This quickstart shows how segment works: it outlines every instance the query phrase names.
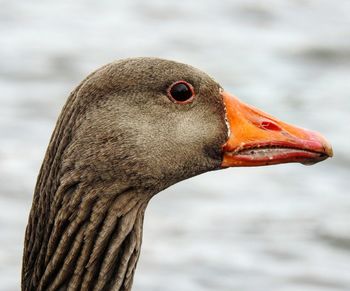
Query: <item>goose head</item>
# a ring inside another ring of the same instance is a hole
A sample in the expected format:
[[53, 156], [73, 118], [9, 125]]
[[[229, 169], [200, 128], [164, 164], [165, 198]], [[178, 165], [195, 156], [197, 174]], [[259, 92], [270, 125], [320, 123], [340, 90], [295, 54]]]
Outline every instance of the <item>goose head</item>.
[[204, 73], [190, 66], [171, 61], [149, 58], [139, 58], [120, 61], [99, 70], [86, 80], [77, 95], [82, 96], [79, 107], [86, 108], [78, 114], [79, 126], [73, 133], [75, 156], [68, 158], [96, 168], [96, 173], [122, 180], [138, 188], [151, 187], [155, 192], [179, 181], [203, 172], [220, 168], [222, 161], [222, 148], [228, 137], [228, 130], [220, 85]]
[[293, 162], [308, 164], [316, 163], [332, 155], [331, 145], [320, 134], [287, 124], [257, 109], [242, 102], [236, 97], [227, 92], [214, 80], [203, 72], [190, 66], [172, 61], [150, 58], [137, 58], [119, 61], [98, 70], [83, 83], [78, 92], [80, 98], [78, 107], [82, 109], [76, 118], [79, 125], [73, 133], [73, 152], [69, 150], [68, 154], [75, 154], [66, 159], [72, 160], [80, 166], [93, 167], [93, 172], [105, 178], [122, 180], [135, 187], [150, 187], [156, 192], [174, 183], [204, 172], [227, 167], [246, 166], [257, 166]]
[[320, 134], [287, 124], [241, 101], [226, 91], [213, 79], [199, 70], [187, 65], [171, 61], [153, 58], [136, 58], [114, 62], [99, 69], [90, 75], [71, 93], [56, 124], [35, 188], [33, 202], [26, 231], [22, 275], [22, 290], [130, 290], [141, 244], [143, 215], [148, 202], [153, 195], [177, 182], [205, 172], [230, 167], [258, 166], [292, 162], [312, 164], [332, 156], [332, 147]]

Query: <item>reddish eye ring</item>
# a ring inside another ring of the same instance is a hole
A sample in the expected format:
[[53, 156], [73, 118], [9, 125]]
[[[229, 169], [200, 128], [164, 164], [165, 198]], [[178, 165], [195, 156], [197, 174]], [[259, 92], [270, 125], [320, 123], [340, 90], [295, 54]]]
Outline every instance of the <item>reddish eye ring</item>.
[[192, 102], [195, 95], [194, 89], [192, 85], [185, 81], [181, 80], [176, 82], [169, 86], [168, 91], [167, 89], [167, 94], [170, 99], [171, 100], [176, 103], [182, 104], [186, 104]]

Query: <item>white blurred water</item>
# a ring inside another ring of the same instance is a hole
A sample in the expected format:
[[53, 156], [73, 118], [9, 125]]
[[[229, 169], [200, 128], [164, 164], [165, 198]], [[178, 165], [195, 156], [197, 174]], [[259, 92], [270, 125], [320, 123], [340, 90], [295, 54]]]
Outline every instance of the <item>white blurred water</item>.
[[313, 291], [350, 290], [350, 160], [349, 156], [350, 62], [350, 2], [346, 0], [264, 0], [144, 1], [67, 1], [5, 1], [0, 2], [0, 264], [0, 291], [19, 290], [23, 236], [36, 177], [57, 116], [69, 93], [90, 71], [115, 59], [134, 56], [155, 56], [177, 60], [197, 66], [216, 78], [224, 87], [246, 101], [287, 121], [322, 132], [333, 143], [335, 158], [314, 166], [288, 165], [259, 168], [242, 168], [210, 173], [179, 183], [155, 197], [146, 214], [143, 248], [133, 290], [154, 291], [244, 290], [251, 291]]

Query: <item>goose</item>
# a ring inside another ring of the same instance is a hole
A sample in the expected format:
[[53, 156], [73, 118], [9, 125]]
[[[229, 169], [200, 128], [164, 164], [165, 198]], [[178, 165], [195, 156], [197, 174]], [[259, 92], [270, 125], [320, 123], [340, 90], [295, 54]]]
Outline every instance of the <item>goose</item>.
[[135, 270], [140, 253], [144, 215], [147, 204], [153, 196], [162, 190], [180, 181], [205, 172], [232, 167], [260, 166], [294, 162], [305, 164], [314, 164], [332, 156], [332, 148], [328, 141], [318, 133], [290, 125], [245, 103], [226, 91], [215, 81], [205, 73], [191, 66], [173, 61], [155, 58], [142, 57], [119, 60], [104, 66], [87, 76], [70, 95], [60, 114], [38, 176], [31, 209], [25, 234], [21, 285], [23, 290], [120, 290], [131, 291]]

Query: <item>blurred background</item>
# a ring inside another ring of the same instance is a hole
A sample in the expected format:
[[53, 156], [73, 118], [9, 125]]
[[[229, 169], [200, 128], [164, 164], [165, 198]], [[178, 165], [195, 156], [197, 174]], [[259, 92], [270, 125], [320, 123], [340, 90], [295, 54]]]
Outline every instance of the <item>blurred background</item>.
[[146, 214], [143, 247], [134, 284], [135, 291], [197, 291], [201, 290], [292, 291], [313, 291], [350, 290], [350, 19], [350, 0], [268, 0], [262, 1], [244, 0], [165, 1], [161, 0], [107, 1], [69, 0], [53, 1], [9, 1], [0, 0], [0, 283], [0, 291], [19, 290], [23, 240], [35, 182], [49, 139], [59, 113], [69, 93], [88, 73], [113, 60], [133, 56], [154, 56], [182, 61], [202, 69], [219, 81], [225, 89], [235, 94], [245, 101], [289, 122], [322, 132], [333, 144], [336, 157], [311, 167], [296, 164], [257, 168], [239, 168], [205, 174], [178, 184], [156, 196], [151, 202]]

